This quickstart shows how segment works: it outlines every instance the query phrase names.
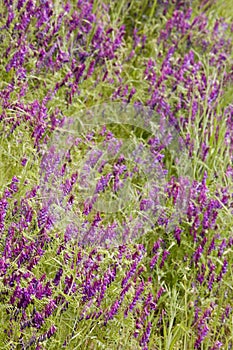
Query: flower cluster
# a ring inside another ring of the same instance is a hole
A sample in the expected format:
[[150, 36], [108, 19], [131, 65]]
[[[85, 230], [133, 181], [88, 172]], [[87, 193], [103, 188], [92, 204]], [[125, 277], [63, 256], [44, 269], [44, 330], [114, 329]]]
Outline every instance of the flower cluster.
[[[10, 1], [4, 0], [0, 13], [1, 74], [0, 95], [0, 145], [1, 151], [0, 176], [0, 300], [2, 304], [3, 328], [0, 332], [0, 340], [10, 346], [40, 349], [44, 345], [49, 348], [100, 347], [113, 348], [120, 336], [118, 347], [137, 349], [152, 349], [173, 343], [178, 348], [183, 341], [187, 346], [187, 333], [192, 348], [221, 349], [226, 344], [231, 348], [230, 332], [232, 309], [232, 255], [233, 239], [231, 223], [233, 210], [232, 182], [233, 178], [232, 158], [233, 146], [233, 108], [231, 102], [233, 27], [223, 17], [210, 20], [209, 7], [214, 9], [214, 2], [202, 1], [197, 14], [183, 1], [168, 1], [148, 2], [148, 9], [135, 9], [135, 3], [123, 2], [119, 4], [81, 0], [61, 2], [29, 0]], [[61, 138], [66, 127], [75, 119], [79, 129], [90, 115], [83, 111], [106, 100], [118, 101], [122, 107], [116, 110], [124, 116], [126, 106], [131, 103], [141, 122], [133, 129], [132, 125], [95, 124], [92, 131], [67, 136], [65, 148]], [[150, 124], [150, 115], [159, 115], [161, 122], [161, 135], [152, 135], [142, 127], [142, 105], [147, 107], [146, 124]], [[98, 198], [108, 198], [113, 210], [114, 202], [109, 199], [123, 197], [123, 205], [117, 212], [98, 207]], [[177, 157], [182, 143], [188, 151], [182, 165], [185, 169], [187, 158], [191, 165], [185, 174], [180, 174]], [[182, 139], [174, 143], [172, 133], [162, 130], [166, 120]], [[135, 146], [129, 159], [123, 154], [126, 138]], [[149, 24], [134, 21], [138, 12]], [[132, 185], [129, 201], [125, 187], [130, 181]], [[153, 17], [162, 11], [161, 24]], [[93, 174], [98, 178], [93, 187]], [[73, 116], [82, 111], [81, 118]]]

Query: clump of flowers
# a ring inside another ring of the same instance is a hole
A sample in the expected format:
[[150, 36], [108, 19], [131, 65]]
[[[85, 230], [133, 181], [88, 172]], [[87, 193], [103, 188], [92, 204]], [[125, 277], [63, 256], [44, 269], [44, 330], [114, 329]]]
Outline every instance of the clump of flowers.
[[[233, 108], [231, 101], [232, 65], [232, 23], [222, 17], [210, 18], [215, 2], [205, 1], [191, 7], [182, 2], [159, 1], [143, 9], [123, 1], [121, 6], [113, 2], [75, 1], [55, 4], [51, 1], [6, 1], [2, 3], [0, 22], [1, 63], [2, 67], [0, 90], [0, 277], [1, 321], [0, 346], [25, 349], [60, 348], [102, 348], [147, 349], [189, 346], [194, 349], [218, 349], [232, 347], [232, 289], [231, 285], [233, 237], [231, 223], [233, 208], [232, 186]], [[154, 136], [140, 123], [135, 129], [130, 125], [95, 124], [95, 129], [66, 137], [67, 144], [62, 149], [62, 134], [70, 121], [77, 120], [77, 128], [91, 120], [91, 107], [107, 101], [121, 105], [117, 111], [123, 115], [127, 105], [131, 105], [137, 116], [147, 107], [147, 124], [153, 114], [159, 115], [161, 121], [166, 121], [179, 136], [187, 152], [187, 158], [191, 165], [183, 175], [177, 165], [178, 147], [172, 155], [172, 135]], [[127, 205], [116, 212], [97, 206], [100, 197], [109, 198], [123, 197]], [[125, 138], [135, 146], [130, 160], [120, 152], [126, 144]], [[134, 186], [129, 200], [124, 186], [130, 181]], [[159, 176], [151, 182], [149, 190], [147, 178], [153, 170]], [[94, 187], [90, 181], [94, 171], [98, 177]], [[147, 21], [136, 21], [137, 15]], [[120, 238], [120, 244], [110, 244]], [[57, 141], [51, 146], [51, 139]]]

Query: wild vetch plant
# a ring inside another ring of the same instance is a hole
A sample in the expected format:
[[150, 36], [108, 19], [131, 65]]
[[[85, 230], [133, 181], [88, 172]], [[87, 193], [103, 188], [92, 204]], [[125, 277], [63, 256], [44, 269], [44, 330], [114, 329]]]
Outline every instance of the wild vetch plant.
[[229, 1], [125, 1], [49, 1], [1, 1], [0, 24], [1, 61], [0, 102], [0, 298], [0, 349], [210, 349], [233, 349], [232, 225], [233, 205], [233, 105], [232, 100], [233, 56], [233, 15]]

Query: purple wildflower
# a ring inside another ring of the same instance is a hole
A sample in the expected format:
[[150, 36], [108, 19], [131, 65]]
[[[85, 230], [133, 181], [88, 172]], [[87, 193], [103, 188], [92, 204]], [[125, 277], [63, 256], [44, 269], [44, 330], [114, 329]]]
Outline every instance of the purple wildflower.
[[156, 253], [160, 247], [162, 242], [164, 241], [160, 238], [154, 243], [153, 250], [153, 252]]
[[212, 346], [210, 350], [217, 350], [222, 349], [223, 343], [219, 342], [221, 341], [216, 341], [213, 346], [213, 348]]
[[197, 264], [200, 259], [201, 255], [203, 251], [203, 247], [200, 245], [199, 245], [195, 252], [193, 256], [193, 260], [195, 263], [197, 267]]
[[33, 325], [37, 328], [40, 328], [44, 323], [44, 319], [42, 315], [38, 312], [36, 312], [35, 315], [32, 320]]
[[181, 235], [182, 229], [178, 227], [176, 227], [174, 232], [174, 236], [177, 242], [178, 246], [180, 246], [181, 238], [180, 233]]
[[156, 297], [155, 302], [157, 305], [158, 301], [162, 295], [165, 291], [166, 290], [162, 287], [161, 287], [158, 292]]
[[215, 274], [216, 273], [212, 272], [209, 277], [208, 280], [208, 288], [211, 292], [213, 285], [213, 284], [215, 281]]
[[210, 244], [208, 248], [207, 254], [210, 255], [210, 253], [214, 250], [216, 246], [215, 245], [215, 241], [217, 237], [215, 236], [214, 235], [213, 239], [212, 239]]
[[207, 324], [203, 323], [202, 325], [201, 323], [201, 328], [199, 324], [199, 335], [196, 341], [195, 340], [194, 348], [196, 349], [200, 349], [202, 343], [204, 339], [205, 339], [209, 332], [209, 326], [208, 328]]
[[56, 328], [55, 325], [52, 325], [46, 333], [47, 337], [48, 338], [49, 338], [56, 332]]
[[52, 301], [51, 299], [45, 307], [43, 311], [43, 314], [44, 318], [48, 318], [53, 312], [56, 308], [57, 307], [56, 303], [52, 298]]
[[227, 270], [228, 263], [226, 259], [224, 259], [222, 268], [219, 275], [218, 275], [217, 280], [219, 283], [222, 279], [224, 274], [226, 274]]
[[150, 322], [149, 321], [145, 331], [142, 336], [141, 340], [140, 341], [140, 345], [145, 347], [146, 345], [149, 341], [150, 336], [152, 327], [152, 323]]
[[106, 320], [105, 323], [108, 319], [109, 320], [113, 319], [114, 315], [118, 312], [119, 308], [121, 305], [121, 300], [116, 300], [114, 304], [112, 306], [109, 312], [108, 313], [107, 318], [106, 316]]
[[158, 260], [158, 259], [160, 255], [159, 253], [156, 253], [152, 258], [150, 262], [150, 268], [153, 269]]
[[129, 306], [129, 311], [132, 311], [136, 305], [137, 302], [140, 296], [144, 290], [145, 286], [143, 280], [136, 289], [135, 295], [133, 299], [133, 300]]
[[223, 255], [224, 251], [227, 246], [226, 239], [223, 239], [220, 246], [219, 247], [218, 253], [218, 257], [221, 257]]
[[163, 251], [162, 260], [160, 264], [160, 268], [162, 268], [164, 265], [165, 261], [167, 257], [170, 253], [169, 251], [165, 250]]

